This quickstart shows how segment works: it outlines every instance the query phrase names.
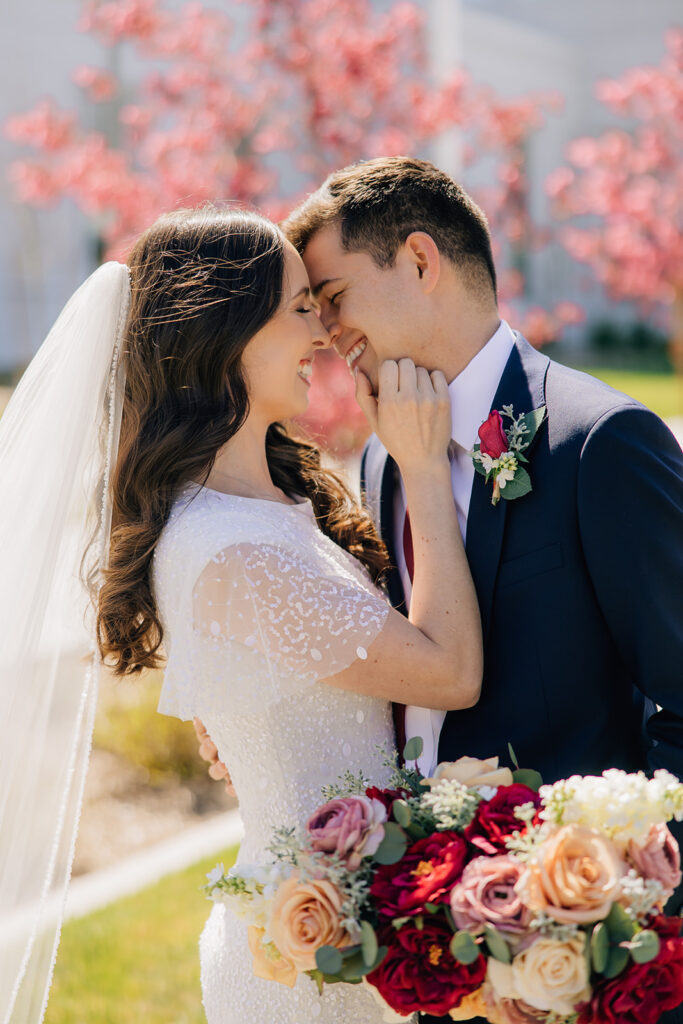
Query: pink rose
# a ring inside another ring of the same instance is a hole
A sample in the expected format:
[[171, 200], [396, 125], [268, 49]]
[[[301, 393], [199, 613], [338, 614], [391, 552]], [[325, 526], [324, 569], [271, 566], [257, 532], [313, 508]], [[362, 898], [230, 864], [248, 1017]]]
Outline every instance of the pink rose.
[[665, 823], [652, 824], [646, 839], [641, 843], [630, 842], [627, 851], [629, 859], [638, 872], [648, 879], [653, 879], [661, 883], [668, 898], [681, 882], [681, 873], [680, 852], [676, 840]]
[[492, 459], [498, 459], [502, 454], [508, 450], [508, 440], [504, 430], [502, 418], [499, 412], [495, 410], [490, 413], [488, 418], [479, 429], [478, 434], [480, 442], [480, 453], [489, 455]]
[[486, 923], [490, 923], [502, 931], [510, 933], [521, 933], [527, 928], [531, 915], [515, 891], [515, 887], [525, 867], [505, 854], [491, 857], [480, 856], [470, 862], [465, 869], [459, 883], [453, 889], [451, 895], [451, 908], [457, 928], [472, 931], [482, 931]]
[[381, 801], [360, 795], [333, 799], [318, 809], [308, 821], [307, 828], [314, 851], [339, 855], [346, 863], [347, 868], [351, 871], [358, 870], [362, 858], [374, 854], [384, 838], [384, 823], [387, 818], [386, 809]]

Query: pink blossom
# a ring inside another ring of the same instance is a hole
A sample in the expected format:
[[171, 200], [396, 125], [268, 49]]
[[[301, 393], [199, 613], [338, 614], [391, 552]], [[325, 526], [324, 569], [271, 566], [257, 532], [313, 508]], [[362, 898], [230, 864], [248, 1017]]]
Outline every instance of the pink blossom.
[[322, 806], [312, 815], [307, 824], [307, 828], [313, 851], [339, 855], [351, 872], [359, 868], [362, 858], [375, 853], [384, 837], [384, 823], [388, 817], [383, 802], [360, 795], [333, 799]]
[[662, 883], [667, 899], [681, 882], [681, 859], [677, 842], [665, 824], [656, 824], [651, 827], [645, 842], [637, 844], [631, 840], [628, 849], [628, 857], [638, 871], [647, 879], [653, 879]]
[[460, 880], [451, 892], [451, 908], [457, 928], [476, 932], [482, 931], [487, 923], [507, 933], [520, 934], [527, 928], [531, 917], [530, 911], [524, 906], [515, 891], [515, 887], [525, 867], [519, 862], [505, 855], [477, 857], [467, 865]]

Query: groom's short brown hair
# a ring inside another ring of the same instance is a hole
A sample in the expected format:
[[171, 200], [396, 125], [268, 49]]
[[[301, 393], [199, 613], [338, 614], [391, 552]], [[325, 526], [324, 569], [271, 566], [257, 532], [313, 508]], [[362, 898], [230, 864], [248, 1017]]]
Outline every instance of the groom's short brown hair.
[[318, 230], [333, 222], [339, 225], [342, 244], [347, 251], [368, 253], [380, 267], [392, 266], [399, 248], [411, 232], [424, 231], [430, 234], [439, 248], [467, 277], [473, 286], [496, 292], [496, 277], [487, 217], [460, 185], [429, 162], [405, 157], [390, 157], [356, 163], [331, 174], [320, 187], [292, 212], [282, 225], [283, 231], [301, 254]]

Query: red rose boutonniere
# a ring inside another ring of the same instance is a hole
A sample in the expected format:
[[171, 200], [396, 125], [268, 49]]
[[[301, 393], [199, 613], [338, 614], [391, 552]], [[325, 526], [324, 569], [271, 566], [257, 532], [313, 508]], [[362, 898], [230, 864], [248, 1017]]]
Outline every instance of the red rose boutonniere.
[[[478, 432], [479, 441], [470, 454], [476, 471], [494, 482], [492, 504], [496, 505], [501, 497], [510, 500], [523, 496], [532, 490], [531, 480], [528, 473], [521, 463], [529, 462], [523, 453], [529, 447], [545, 417], [546, 406], [515, 417], [512, 405], [502, 407], [501, 411], [493, 410]], [[511, 421], [509, 426], [505, 429], [503, 416]]]

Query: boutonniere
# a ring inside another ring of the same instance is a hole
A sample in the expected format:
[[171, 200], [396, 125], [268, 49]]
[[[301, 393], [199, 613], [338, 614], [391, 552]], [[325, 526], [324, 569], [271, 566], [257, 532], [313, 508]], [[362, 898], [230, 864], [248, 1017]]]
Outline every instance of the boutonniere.
[[[545, 417], [546, 411], [545, 406], [515, 417], [512, 405], [506, 405], [500, 411], [494, 410], [478, 430], [479, 441], [470, 454], [477, 472], [486, 477], [486, 482], [493, 478], [492, 504], [496, 506], [501, 497], [510, 500], [521, 497], [532, 490], [531, 480], [528, 473], [522, 464], [529, 462], [523, 453], [529, 447]], [[511, 421], [508, 427], [504, 426], [503, 417]]]

